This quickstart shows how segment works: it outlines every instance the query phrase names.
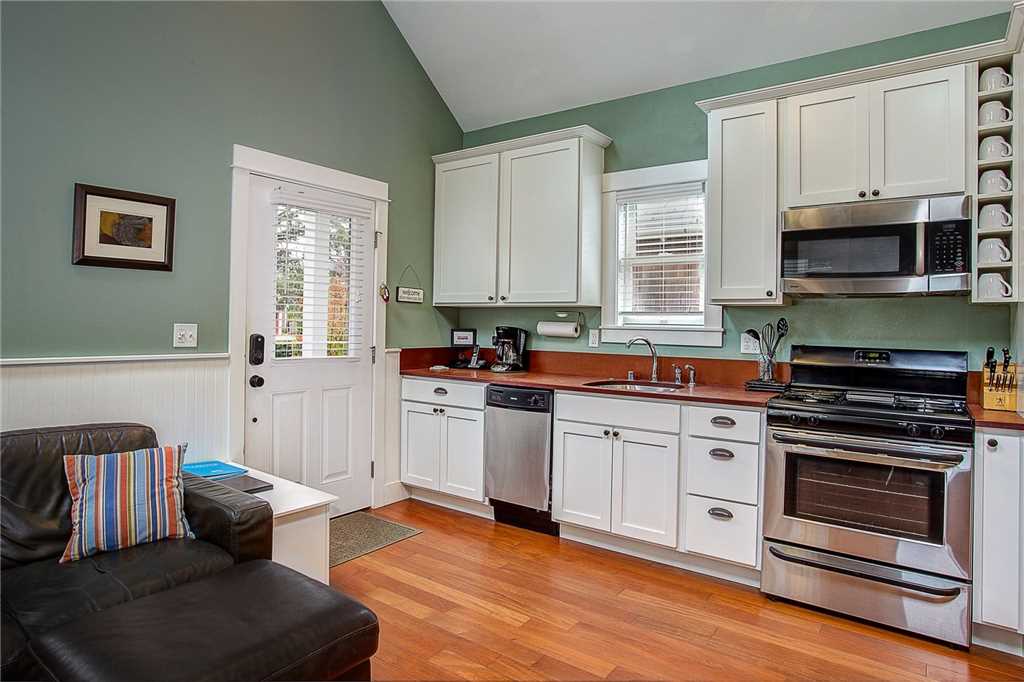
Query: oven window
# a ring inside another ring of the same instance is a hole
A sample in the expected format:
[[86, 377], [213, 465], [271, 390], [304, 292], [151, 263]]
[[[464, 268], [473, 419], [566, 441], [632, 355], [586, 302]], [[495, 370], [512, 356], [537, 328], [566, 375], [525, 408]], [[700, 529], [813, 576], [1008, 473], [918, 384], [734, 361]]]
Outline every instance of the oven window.
[[838, 278], [910, 276], [914, 274], [916, 258], [916, 225], [897, 225], [890, 226], [788, 231], [783, 233], [783, 277]]
[[942, 544], [945, 477], [943, 473], [791, 453], [786, 453], [785, 512], [787, 516], [894, 536]]

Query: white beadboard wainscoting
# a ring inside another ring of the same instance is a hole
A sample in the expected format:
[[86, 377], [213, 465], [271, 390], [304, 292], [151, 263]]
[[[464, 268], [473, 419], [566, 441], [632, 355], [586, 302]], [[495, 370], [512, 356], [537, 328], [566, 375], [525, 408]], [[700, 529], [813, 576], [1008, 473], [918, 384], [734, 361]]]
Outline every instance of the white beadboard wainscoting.
[[97, 422], [131, 421], [143, 423], [154, 428], [161, 444], [189, 443], [186, 460], [227, 459], [228, 389], [228, 354], [202, 358], [118, 359], [100, 358], [49, 359], [28, 364], [4, 362], [0, 367], [0, 430]]

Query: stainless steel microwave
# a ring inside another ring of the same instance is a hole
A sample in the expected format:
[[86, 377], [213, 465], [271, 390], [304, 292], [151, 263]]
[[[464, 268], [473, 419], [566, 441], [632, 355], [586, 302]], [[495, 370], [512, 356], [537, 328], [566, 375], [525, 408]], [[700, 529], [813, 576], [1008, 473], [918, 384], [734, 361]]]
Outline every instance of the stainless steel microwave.
[[782, 217], [781, 271], [783, 292], [792, 296], [877, 296], [965, 294], [971, 289], [970, 196], [958, 195], [909, 200], [894, 200], [818, 206], [784, 211]]

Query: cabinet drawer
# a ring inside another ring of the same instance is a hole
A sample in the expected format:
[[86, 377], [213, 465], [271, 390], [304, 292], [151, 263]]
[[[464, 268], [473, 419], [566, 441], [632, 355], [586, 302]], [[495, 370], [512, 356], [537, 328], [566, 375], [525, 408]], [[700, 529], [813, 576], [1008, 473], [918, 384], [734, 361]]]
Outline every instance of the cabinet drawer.
[[758, 553], [757, 522], [757, 507], [687, 494], [684, 541], [684, 550], [755, 567]]
[[556, 393], [555, 410], [555, 418], [559, 419], [603, 425], [673, 433], [680, 433], [680, 405], [667, 402], [639, 401], [573, 394]]
[[402, 380], [402, 399], [430, 403], [440, 405], [447, 405], [477, 409], [483, 409], [485, 405], [485, 396], [486, 384], [481, 383], [408, 378]]
[[697, 438], [687, 438], [685, 451], [686, 471], [686, 491], [690, 493], [755, 505], [757, 501], [759, 462], [759, 446], [755, 444]]
[[689, 412], [689, 434], [693, 436], [740, 441], [752, 443], [758, 443], [760, 439], [761, 414], [757, 412], [716, 408], [690, 407]]

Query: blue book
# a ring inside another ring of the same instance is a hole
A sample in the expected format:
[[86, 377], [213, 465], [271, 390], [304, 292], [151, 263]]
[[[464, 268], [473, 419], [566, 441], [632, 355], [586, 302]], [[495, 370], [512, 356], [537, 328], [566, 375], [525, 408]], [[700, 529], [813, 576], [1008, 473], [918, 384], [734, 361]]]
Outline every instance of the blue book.
[[246, 473], [247, 469], [240, 467], [218, 460], [207, 460], [197, 462], [187, 463], [182, 466], [182, 470], [201, 477], [215, 479], [225, 478], [240, 475]]

